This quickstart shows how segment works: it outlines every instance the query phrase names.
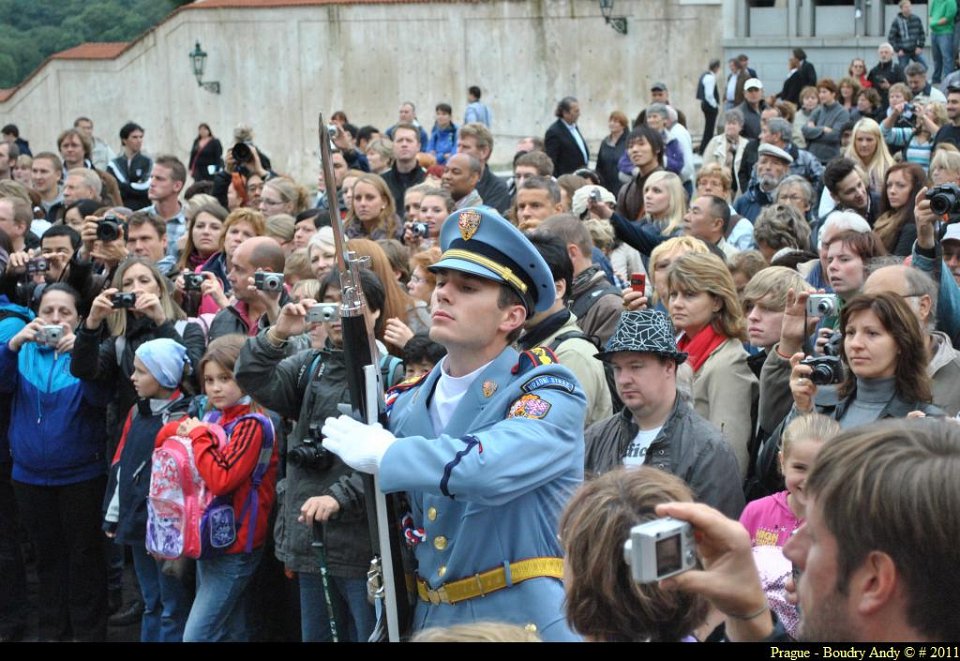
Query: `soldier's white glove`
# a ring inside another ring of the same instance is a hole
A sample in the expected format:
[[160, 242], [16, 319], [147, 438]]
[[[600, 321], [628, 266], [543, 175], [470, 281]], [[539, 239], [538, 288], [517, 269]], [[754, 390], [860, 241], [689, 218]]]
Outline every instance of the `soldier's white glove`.
[[364, 424], [347, 415], [343, 415], [338, 418], [330, 417], [326, 419], [321, 431], [324, 436], [323, 447], [339, 456], [346, 464], [359, 471], [377, 475], [382, 457], [396, 438], [393, 434], [386, 430], [378, 423], [371, 425]]

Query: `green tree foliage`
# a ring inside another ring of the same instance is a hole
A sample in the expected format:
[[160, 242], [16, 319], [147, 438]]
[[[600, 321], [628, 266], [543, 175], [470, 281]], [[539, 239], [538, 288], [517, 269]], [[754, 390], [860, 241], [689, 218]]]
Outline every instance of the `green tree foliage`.
[[0, 0], [0, 88], [9, 88], [18, 84], [32, 72], [50, 55], [86, 42], [107, 42], [130, 41], [161, 21], [180, 5], [189, 4], [190, 0]]

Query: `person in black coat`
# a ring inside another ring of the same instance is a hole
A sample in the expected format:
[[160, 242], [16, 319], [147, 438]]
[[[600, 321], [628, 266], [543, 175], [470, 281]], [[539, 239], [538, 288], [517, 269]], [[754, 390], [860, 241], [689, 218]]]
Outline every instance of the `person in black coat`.
[[576, 124], [580, 114], [580, 108], [577, 99], [573, 97], [565, 97], [559, 102], [555, 111], [555, 115], [558, 119], [550, 126], [546, 132], [544, 141], [545, 151], [554, 163], [554, 177], [575, 172], [579, 168], [588, 166], [589, 160], [589, 149]]
[[791, 72], [784, 82], [783, 88], [777, 96], [781, 99], [791, 102], [799, 108], [800, 104], [800, 92], [805, 87], [816, 86], [817, 78], [815, 67], [807, 61], [805, 51], [801, 48], [794, 48], [788, 60]]
[[213, 136], [210, 126], [205, 123], [201, 123], [198, 128], [198, 137], [194, 140], [191, 150], [189, 162], [189, 171], [195, 182], [202, 181], [212, 181], [214, 176], [223, 166], [222, 154], [223, 150], [221, 142]]

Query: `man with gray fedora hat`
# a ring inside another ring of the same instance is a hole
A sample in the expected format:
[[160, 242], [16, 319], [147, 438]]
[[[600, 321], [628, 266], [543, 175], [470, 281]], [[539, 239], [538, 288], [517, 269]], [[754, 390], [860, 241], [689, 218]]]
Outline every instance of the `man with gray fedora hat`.
[[597, 358], [612, 363], [618, 393], [624, 403], [624, 410], [589, 427], [586, 432], [585, 471], [600, 474], [622, 465], [631, 466], [650, 465], [682, 478], [691, 488], [697, 501], [705, 503], [736, 519], [745, 505], [737, 461], [719, 429], [697, 413], [677, 391], [677, 369], [688, 357], [677, 349], [675, 330], [667, 315], [655, 310], [624, 311], [613, 334]]

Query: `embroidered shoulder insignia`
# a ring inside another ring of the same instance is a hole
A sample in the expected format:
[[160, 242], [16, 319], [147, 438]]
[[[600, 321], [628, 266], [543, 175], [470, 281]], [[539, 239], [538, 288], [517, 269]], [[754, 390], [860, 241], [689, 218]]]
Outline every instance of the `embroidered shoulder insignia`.
[[526, 393], [530, 393], [543, 388], [558, 390], [572, 394], [576, 389], [576, 384], [571, 381], [555, 375], [546, 374], [546, 375], [537, 376], [529, 380], [522, 385], [521, 390]]
[[559, 360], [552, 350], [547, 347], [537, 346], [520, 354], [517, 365], [513, 367], [512, 374], [522, 374], [538, 366], [543, 365], [558, 364]]
[[536, 395], [532, 394], [525, 394], [511, 404], [508, 413], [507, 418], [514, 418], [541, 419], [546, 416], [551, 407], [550, 403]]

